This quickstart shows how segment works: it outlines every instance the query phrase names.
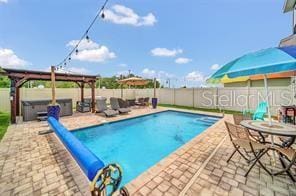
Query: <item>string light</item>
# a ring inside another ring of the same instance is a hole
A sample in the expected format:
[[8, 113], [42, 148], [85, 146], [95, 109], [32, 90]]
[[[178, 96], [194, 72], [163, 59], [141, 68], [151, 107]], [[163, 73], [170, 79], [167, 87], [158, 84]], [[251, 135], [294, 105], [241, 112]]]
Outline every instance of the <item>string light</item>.
[[65, 67], [67, 65], [66, 61], [69, 60], [70, 62], [72, 54], [75, 52], [75, 53], [77, 56], [79, 52], [78, 48], [83, 39], [86, 39], [89, 43], [90, 39], [90, 38], [88, 34], [90, 29], [91, 29], [94, 24], [98, 18], [99, 17], [101, 17], [103, 20], [105, 17], [104, 10], [109, 0], [105, 0], [103, 4], [99, 9], [96, 15], [85, 32], [81, 37], [77, 44], [76, 45], [62, 61], [55, 66], [55, 67], [58, 71], [59, 68], [62, 69], [64, 64]]
[[90, 38], [87, 34], [86, 38], [87, 42], [90, 42]]

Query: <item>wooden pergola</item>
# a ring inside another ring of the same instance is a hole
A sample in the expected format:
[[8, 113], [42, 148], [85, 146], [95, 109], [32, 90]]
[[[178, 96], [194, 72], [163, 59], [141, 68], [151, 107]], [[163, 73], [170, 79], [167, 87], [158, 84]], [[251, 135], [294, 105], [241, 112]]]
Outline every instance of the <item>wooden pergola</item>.
[[[3, 68], [4, 72], [1, 72], [1, 76], [2, 75], [8, 76], [11, 81], [10, 91], [11, 113], [11, 123], [16, 123], [16, 116], [20, 115], [20, 89], [27, 81], [34, 80], [38, 80], [51, 81], [51, 72], [42, 72], [38, 71], [26, 70], [11, 69]], [[95, 110], [95, 96], [96, 80], [97, 76], [87, 75], [74, 74], [62, 73], [55, 73], [55, 80], [57, 81], [74, 82], [80, 87], [81, 91], [81, 101], [85, 100], [84, 99], [84, 90], [85, 84], [89, 85], [91, 89], [92, 111], [94, 114]]]

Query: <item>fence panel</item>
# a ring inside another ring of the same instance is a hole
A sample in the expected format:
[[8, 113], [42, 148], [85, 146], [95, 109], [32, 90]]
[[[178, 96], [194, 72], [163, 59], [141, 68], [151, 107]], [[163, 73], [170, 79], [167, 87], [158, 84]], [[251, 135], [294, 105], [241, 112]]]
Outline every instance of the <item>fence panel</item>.
[[6, 88], [0, 88], [0, 111], [7, 112], [11, 111], [10, 110], [10, 101], [9, 97], [10, 97], [9, 95], [10, 89]]
[[194, 106], [193, 97], [194, 96], [193, 93], [193, 89], [181, 88], [180, 89], [176, 89], [174, 90], [175, 96], [175, 105], [186, 106], [192, 107]]
[[162, 88], [164, 89], [159, 89], [159, 103], [164, 104], [173, 104], [174, 106], [175, 102], [174, 93], [174, 89]]
[[[191, 89], [193, 88], [172, 89], [164, 88], [156, 90], [156, 95], [159, 100], [159, 103], [194, 107], [201, 108], [219, 108], [229, 110], [234, 110], [241, 111], [248, 108], [254, 110], [255, 110], [260, 101], [264, 100], [265, 92], [263, 87], [255, 87], [249, 88], [245, 87], [241, 88], [235, 87], [229, 87], [225, 88], [199, 88]], [[269, 95], [272, 115], [275, 115], [280, 105], [291, 105], [296, 103], [296, 99], [294, 96], [296, 90], [291, 87], [269, 87]], [[51, 99], [51, 89], [23, 88], [20, 91], [20, 100], [26, 100]], [[80, 100], [81, 92], [79, 88], [63, 88], [61, 89], [56, 89], [57, 98], [71, 98], [74, 106], [76, 101]], [[123, 99], [132, 99], [140, 97], [153, 97], [153, 89], [123, 89]], [[0, 111], [10, 111], [9, 89], [5, 88], [0, 88]], [[104, 96], [109, 100], [110, 97], [121, 97], [121, 89], [96, 89], [96, 96]], [[83, 90], [85, 97], [91, 97], [91, 89], [87, 88]]]
[[196, 88], [194, 91], [194, 106], [198, 108], [216, 108], [217, 106], [216, 100], [216, 96], [217, 89], [215, 88]]

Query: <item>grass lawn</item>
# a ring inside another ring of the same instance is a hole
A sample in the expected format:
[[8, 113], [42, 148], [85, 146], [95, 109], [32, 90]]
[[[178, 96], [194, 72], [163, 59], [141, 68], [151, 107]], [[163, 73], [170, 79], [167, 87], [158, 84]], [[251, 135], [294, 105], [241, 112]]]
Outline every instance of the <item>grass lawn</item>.
[[0, 142], [3, 137], [6, 131], [8, 126], [9, 126], [10, 117], [11, 116], [7, 113], [0, 112]]
[[[188, 106], [171, 105], [169, 105], [171, 104], [157, 104], [160, 106], [165, 107], [169, 107], [173, 108], [182, 109], [193, 110], [200, 111], [213, 112], [220, 113], [222, 112], [218, 109], [202, 108], [196, 108]], [[239, 111], [224, 110], [222, 111], [226, 114], [229, 114], [242, 113]]]

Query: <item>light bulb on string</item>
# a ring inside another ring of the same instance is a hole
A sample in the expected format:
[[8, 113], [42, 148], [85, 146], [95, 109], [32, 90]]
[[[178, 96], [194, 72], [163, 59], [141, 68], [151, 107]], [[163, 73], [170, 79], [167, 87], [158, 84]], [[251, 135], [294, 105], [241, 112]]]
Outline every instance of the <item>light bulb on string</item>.
[[101, 18], [104, 19], [105, 18], [104, 9], [101, 14]]
[[87, 42], [90, 42], [90, 38], [87, 34], [86, 37]]
[[76, 55], [78, 55], [79, 50], [77, 48], [75, 51]]
[[68, 61], [71, 61], [71, 55], [68, 59]]

